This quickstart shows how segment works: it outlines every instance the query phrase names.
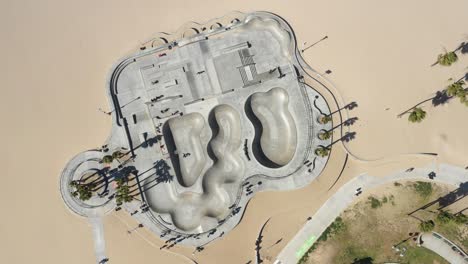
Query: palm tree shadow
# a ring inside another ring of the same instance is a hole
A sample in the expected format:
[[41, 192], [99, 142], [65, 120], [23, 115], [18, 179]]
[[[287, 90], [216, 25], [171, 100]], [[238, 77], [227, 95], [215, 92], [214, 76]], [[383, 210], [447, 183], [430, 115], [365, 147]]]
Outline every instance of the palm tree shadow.
[[345, 134], [341, 139], [341, 140], [345, 142], [349, 142], [355, 139], [356, 133], [357, 132], [349, 132]]
[[437, 90], [436, 95], [432, 100], [432, 104], [434, 107], [442, 105], [447, 103], [447, 102], [452, 98], [447, 95], [446, 91], [438, 91]]
[[467, 196], [468, 196], [468, 182], [460, 183], [459, 188], [458, 188], [449, 193], [434, 200], [424, 205], [409, 213], [407, 214], [412, 217], [417, 218], [413, 214], [420, 210], [424, 210], [435, 204], [439, 205], [438, 206], [437, 210], [441, 210], [462, 199]]
[[350, 126], [354, 124], [358, 119], [358, 117], [353, 117], [348, 119], [342, 123], [345, 126]]
[[467, 54], [468, 52], [468, 42], [462, 42], [456, 50], [461, 50], [459, 51], [463, 54]]
[[157, 178], [157, 182], [160, 183], [165, 182], [163, 183], [167, 183], [173, 181], [174, 176], [171, 175], [170, 170], [171, 169], [170, 167], [165, 160], [159, 160], [154, 163], [154, 167], [156, 171]]
[[355, 101], [352, 102], [348, 104], [343, 108], [345, 108], [349, 110], [351, 110], [357, 107], [358, 107], [358, 106], [357, 102], [353, 102]]

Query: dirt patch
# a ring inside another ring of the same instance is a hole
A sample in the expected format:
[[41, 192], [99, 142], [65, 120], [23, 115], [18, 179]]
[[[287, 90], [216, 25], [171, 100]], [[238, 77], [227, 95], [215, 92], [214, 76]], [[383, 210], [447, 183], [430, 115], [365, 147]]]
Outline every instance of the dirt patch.
[[338, 247], [334, 243], [330, 242], [332, 243], [327, 243], [322, 246], [319, 247], [311, 254], [307, 263], [314, 264], [333, 263], [333, 259], [334, 259], [338, 252], [337, 251]]

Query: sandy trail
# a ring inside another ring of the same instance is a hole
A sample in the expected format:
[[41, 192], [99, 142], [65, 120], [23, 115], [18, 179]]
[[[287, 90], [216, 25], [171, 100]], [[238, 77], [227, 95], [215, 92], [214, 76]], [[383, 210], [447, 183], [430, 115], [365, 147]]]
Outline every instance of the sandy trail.
[[[0, 77], [2, 81], [0, 111], [3, 124], [0, 134], [6, 147], [0, 155], [4, 184], [0, 197], [4, 209], [0, 221], [0, 263], [94, 263], [92, 232], [87, 222], [67, 212], [58, 192], [58, 178], [63, 167], [69, 159], [81, 150], [100, 146], [110, 132], [110, 119], [96, 109], [100, 107], [108, 109], [104, 88], [105, 79], [112, 63], [157, 31], [173, 31], [188, 20], [204, 21], [234, 10], [269, 10], [282, 16], [292, 25], [299, 40], [311, 43], [328, 34], [329, 38], [306, 52], [305, 58], [318, 72], [333, 71], [328, 77], [334, 83], [346, 102], [355, 101], [360, 105], [350, 114], [360, 118], [353, 130], [357, 132], [357, 139], [349, 144], [351, 149], [358, 156], [368, 159], [418, 152], [439, 152], [441, 160], [463, 166], [468, 165], [466, 124], [467, 109], [454, 101], [445, 106], [429, 110], [427, 121], [413, 126], [395, 115], [444, 87], [448, 78], [457, 77], [466, 72], [468, 55], [451, 68], [429, 67], [445, 45], [450, 50], [466, 39], [465, 12], [468, 8], [468, 2], [463, 0], [444, 2], [432, 0], [378, 2], [371, 0], [345, 1], [298, 1], [294, 4], [282, 1], [235, 1], [221, 4], [215, 0], [182, 2], [144, 1], [42, 1], [24, 0], [20, 1], [1, 1], [0, 6], [0, 31], [2, 38]], [[312, 213], [331, 194], [326, 192], [341, 169], [341, 163], [333, 160], [319, 180], [300, 190], [277, 193], [263, 193], [253, 198], [241, 225], [197, 256], [199, 263], [217, 263], [221, 257], [227, 263], [244, 263], [253, 258], [257, 232], [269, 216], [285, 214], [283, 220], [268, 232], [273, 244], [281, 233], [294, 234], [303, 218]], [[106, 217], [105, 222], [106, 250], [113, 263], [187, 263], [184, 259], [156, 249], [138, 236], [127, 236], [127, 227], [114, 217]], [[410, 158], [373, 166], [360, 162], [351, 162], [333, 190], [361, 172], [372, 170], [377, 172], [409, 166]], [[190, 256], [192, 249], [174, 249]], [[154, 243], [161, 243], [157, 238], [151, 237], [143, 231]], [[282, 247], [271, 247], [271, 255]]]

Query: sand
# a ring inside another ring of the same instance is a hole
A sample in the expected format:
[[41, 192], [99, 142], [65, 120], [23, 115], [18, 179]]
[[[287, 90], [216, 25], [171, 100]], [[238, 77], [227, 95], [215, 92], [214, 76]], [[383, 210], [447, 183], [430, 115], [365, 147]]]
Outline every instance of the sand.
[[[410, 124], [404, 119], [396, 119], [397, 114], [444, 87], [450, 77], [458, 78], [466, 72], [468, 56], [464, 56], [452, 68], [430, 67], [444, 46], [451, 50], [467, 38], [466, 19], [467, 1], [379, 1], [369, 0], [347, 1], [265, 1], [156, 1], [63, 1], [54, 0], [34, 1], [0, 1], [0, 33], [2, 37], [0, 77], [2, 81], [0, 111], [2, 123], [0, 133], [4, 147], [0, 157], [4, 184], [0, 195], [3, 211], [0, 220], [0, 263], [94, 263], [91, 231], [86, 222], [68, 212], [61, 200], [58, 190], [59, 175], [66, 162], [80, 151], [102, 145], [110, 130], [110, 118], [98, 111], [99, 107], [109, 109], [104, 89], [105, 80], [112, 64], [157, 31], [174, 31], [187, 20], [204, 21], [234, 10], [248, 11], [265, 10], [277, 13], [290, 22], [300, 42], [312, 43], [328, 34], [328, 39], [305, 52], [305, 60], [319, 72], [332, 71], [328, 77], [346, 102], [355, 101], [360, 105], [349, 114], [360, 118], [353, 128], [357, 133], [356, 140], [349, 144], [349, 149], [360, 159], [370, 160], [390, 156], [390, 161], [366, 162], [351, 159], [342, 177], [331, 191], [327, 192], [341, 169], [344, 153], [340, 145], [335, 149], [325, 173], [308, 187], [296, 191], [262, 193], [253, 198], [241, 223], [237, 228], [196, 256], [199, 263], [245, 263], [254, 258], [255, 239], [263, 223], [271, 216], [278, 219], [269, 229], [268, 234], [272, 242], [284, 235], [284, 241], [269, 251], [273, 256], [299, 228], [298, 224], [315, 211], [334, 190], [359, 173], [371, 171], [382, 175], [412, 164], [413, 155], [398, 157], [404, 153], [439, 152], [439, 160], [462, 166], [468, 166], [468, 142], [466, 138], [468, 109], [455, 101], [435, 109], [428, 107], [428, 118], [421, 124]], [[113, 215], [106, 218], [107, 251], [113, 263], [191, 263], [185, 259], [155, 248], [160, 241], [142, 229], [141, 234], [152, 242], [154, 247], [136, 234], [128, 235], [126, 226]], [[192, 250], [174, 248], [191, 256]]]

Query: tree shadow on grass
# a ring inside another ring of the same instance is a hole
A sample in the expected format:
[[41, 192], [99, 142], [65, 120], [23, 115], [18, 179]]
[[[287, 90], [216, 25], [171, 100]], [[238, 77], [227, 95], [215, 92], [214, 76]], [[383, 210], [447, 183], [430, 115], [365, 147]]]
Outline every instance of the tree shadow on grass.
[[354, 264], [372, 264], [373, 262], [373, 258], [369, 257], [364, 257], [366, 258], [356, 259], [351, 263]]

